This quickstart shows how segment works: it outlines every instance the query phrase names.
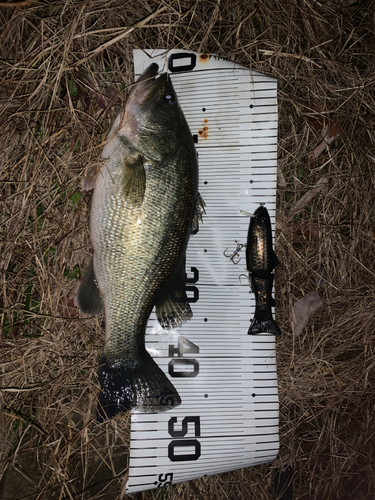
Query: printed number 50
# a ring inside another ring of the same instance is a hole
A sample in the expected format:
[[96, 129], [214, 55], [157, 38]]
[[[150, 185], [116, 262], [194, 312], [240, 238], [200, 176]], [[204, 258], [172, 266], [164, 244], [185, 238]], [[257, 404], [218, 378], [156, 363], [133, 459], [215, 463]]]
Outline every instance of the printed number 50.
[[[198, 459], [201, 454], [201, 443], [196, 439], [175, 439], [170, 442], [168, 448], [168, 456], [172, 462], [185, 461], [193, 461]], [[177, 417], [172, 417], [168, 423], [168, 431], [171, 436], [182, 438], [189, 432], [188, 423], [194, 423], [194, 434], [196, 438], [200, 436], [200, 416], [188, 416], [183, 419], [181, 425], [181, 430], [175, 430], [174, 426], [177, 422]]]

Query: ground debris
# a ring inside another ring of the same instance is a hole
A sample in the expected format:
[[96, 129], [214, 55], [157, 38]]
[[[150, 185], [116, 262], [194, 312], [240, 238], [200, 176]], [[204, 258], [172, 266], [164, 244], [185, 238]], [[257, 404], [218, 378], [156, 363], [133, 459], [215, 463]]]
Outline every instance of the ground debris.
[[[278, 80], [279, 125], [277, 150], [279, 171], [275, 249], [281, 263], [275, 274], [276, 319], [284, 331], [289, 330], [295, 297], [308, 297], [319, 279], [319, 296], [324, 304], [311, 319], [311, 311], [319, 305], [318, 297], [303, 307], [308, 335], [298, 334], [303, 320], [295, 321], [294, 334], [282, 336], [276, 343], [280, 408], [280, 461], [294, 468], [294, 500], [372, 500], [375, 491], [374, 406], [374, 304], [375, 206], [374, 187], [375, 101], [373, 87], [375, 34], [372, 2], [342, 0], [322, 2], [291, 2], [264, 0], [251, 4], [227, 0], [204, 2], [142, 0], [124, 5], [121, 0], [67, 0], [63, 2], [7, 2], [0, 15], [0, 120], [2, 139], [0, 170], [1, 187], [0, 236], [1, 251], [0, 272], [1, 379], [0, 498], [20, 500], [19, 490], [31, 500], [119, 498], [126, 475], [129, 438], [128, 421], [117, 419], [107, 427], [94, 423], [98, 390], [97, 367], [104, 342], [101, 318], [77, 317], [72, 292], [90, 255], [88, 216], [91, 194], [80, 190], [81, 179], [87, 174], [89, 188], [99, 170], [102, 145], [133, 79], [133, 48], [176, 48], [216, 54]], [[274, 500], [272, 463], [202, 479], [192, 489], [189, 482], [147, 493], [154, 500], [186, 500], [196, 498], [239, 500]], [[5, 390], [11, 388], [40, 388], [13, 392]]]
[[309, 291], [311, 292], [306, 293], [303, 298], [299, 299], [294, 305], [292, 309], [290, 321], [293, 334], [296, 336], [300, 335], [302, 333], [303, 329], [308, 323], [310, 318], [322, 307], [323, 303], [318, 292], [314, 291]]

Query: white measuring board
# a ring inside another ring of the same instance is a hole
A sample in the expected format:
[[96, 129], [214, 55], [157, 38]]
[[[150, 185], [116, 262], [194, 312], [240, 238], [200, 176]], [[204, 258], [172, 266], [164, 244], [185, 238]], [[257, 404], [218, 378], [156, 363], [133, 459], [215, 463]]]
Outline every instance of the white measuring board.
[[279, 410], [274, 336], [265, 334], [250, 337], [247, 333], [255, 308], [255, 301], [245, 277], [239, 278], [246, 266], [244, 249], [240, 255], [242, 259], [236, 266], [222, 253], [227, 249], [232, 252], [236, 249], [235, 239], [245, 244], [250, 219], [241, 215], [240, 210], [253, 213], [260, 203], [265, 203], [274, 226], [275, 221], [277, 158], [277, 84], [276, 80], [216, 56], [176, 50], [167, 52], [134, 50], [136, 78], [153, 62], [159, 63], [160, 72], [168, 69], [179, 100], [195, 140], [199, 158], [199, 190], [206, 204], [206, 214], [197, 234], [190, 237], [186, 263], [188, 295], [194, 316], [191, 320], [172, 331], [165, 331], [159, 326], [154, 311], [149, 320], [146, 335], [146, 347], [157, 363], [172, 381], [182, 400], [181, 405], [164, 413], [148, 414], [132, 411], [129, 474], [126, 493], [133, 493], [271, 461], [276, 457], [279, 447]]

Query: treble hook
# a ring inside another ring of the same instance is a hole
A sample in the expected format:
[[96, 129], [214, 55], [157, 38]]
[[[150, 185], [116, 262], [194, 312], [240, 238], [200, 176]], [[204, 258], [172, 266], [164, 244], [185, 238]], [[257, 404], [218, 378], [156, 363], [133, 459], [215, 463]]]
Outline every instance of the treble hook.
[[240, 262], [241, 258], [240, 256], [237, 261], [236, 259], [235, 261], [236, 255], [237, 257], [240, 251], [241, 251], [243, 247], [246, 247], [246, 244], [241, 244], [236, 240], [234, 240], [237, 245], [236, 249], [235, 250], [233, 253], [228, 255], [227, 253], [226, 253], [229, 247], [226, 248], [223, 253], [224, 256], [230, 258], [230, 262], [231, 261], [236, 265]]
[[251, 282], [249, 274], [248, 274], [243, 273], [239, 275], [239, 280], [240, 284], [242, 284], [241, 279], [241, 277], [245, 277], [247, 281], [249, 286], [250, 286], [251, 289], [252, 287]]

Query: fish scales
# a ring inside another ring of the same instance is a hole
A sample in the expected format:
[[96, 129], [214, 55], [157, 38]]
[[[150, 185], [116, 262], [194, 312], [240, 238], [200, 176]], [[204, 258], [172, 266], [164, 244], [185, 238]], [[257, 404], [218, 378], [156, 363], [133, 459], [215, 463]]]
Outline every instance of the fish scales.
[[[168, 163], [168, 176], [160, 177], [160, 164], [148, 161], [145, 165], [147, 181], [143, 204], [139, 207], [127, 206], [123, 199], [121, 183], [116, 181], [121, 175], [121, 162], [110, 162], [97, 182], [92, 203], [93, 207], [90, 224], [94, 250], [94, 265], [101, 292], [106, 299], [106, 342], [105, 351], [110, 362], [120, 358], [127, 359], [142, 347], [145, 327], [155, 301], [156, 295], [165, 284], [168, 277], [176, 265], [184, 249], [190, 231], [191, 211], [194, 196], [192, 176], [188, 172], [183, 183], [175, 181], [181, 174], [184, 151], [180, 151], [175, 161]], [[190, 189], [186, 189], [185, 184], [191, 184]], [[135, 315], [139, 321], [134, 321]]]
[[154, 304], [162, 328], [175, 327], [192, 317], [185, 289], [185, 257], [189, 236], [196, 233], [204, 210], [204, 203], [198, 192], [198, 169], [196, 151], [190, 131], [177, 100], [173, 87], [166, 73], [156, 78], [158, 66], [153, 63], [140, 77], [129, 96], [123, 112], [117, 117], [108, 136], [109, 140], [103, 149], [102, 158], [107, 158], [96, 179], [90, 215], [90, 235], [93, 247], [93, 259], [84, 276], [78, 295], [78, 304], [85, 313], [98, 314], [104, 305], [105, 315], [105, 343], [99, 369], [99, 379], [102, 390], [99, 396], [98, 419], [103, 420], [131, 408], [146, 412], [164, 411], [180, 404], [181, 400], [172, 383], [147, 352], [144, 340], [147, 322]]

